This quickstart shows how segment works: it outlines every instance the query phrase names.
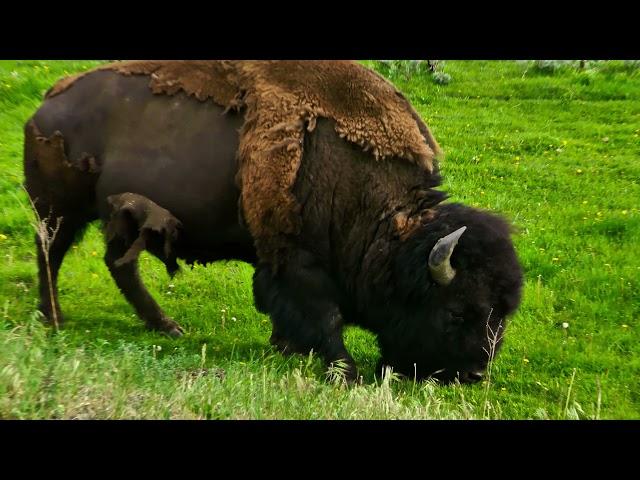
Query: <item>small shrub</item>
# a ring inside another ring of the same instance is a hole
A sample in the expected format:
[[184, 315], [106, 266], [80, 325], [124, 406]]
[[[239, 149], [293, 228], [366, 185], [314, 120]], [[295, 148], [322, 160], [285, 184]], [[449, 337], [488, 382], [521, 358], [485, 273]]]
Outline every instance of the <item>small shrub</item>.
[[445, 62], [438, 60], [379, 60], [375, 68], [382, 74], [392, 80], [398, 78], [401, 74], [404, 80], [409, 80], [416, 76], [428, 74], [432, 76], [434, 83], [443, 85], [450, 83], [451, 79], [450, 75], [443, 72]]
[[618, 60], [619, 61], [604, 61], [600, 62], [599, 71], [606, 74], [614, 74], [619, 73], [632, 75], [637, 74], [640, 70], [640, 60], [626, 60], [622, 61]]
[[545, 74], [554, 74], [563, 71], [576, 71], [587, 74], [604, 73], [634, 73], [640, 69], [640, 60], [626, 60], [622, 61], [616, 60], [516, 60], [518, 64], [525, 68], [524, 74], [530, 71]]
[[565, 60], [536, 60], [533, 67], [542, 72], [549, 73], [555, 73], [555, 72], [568, 67], [575, 67], [579, 61]]
[[451, 77], [449, 74], [442, 72], [434, 72], [432, 76], [433, 80], [436, 84], [445, 85], [451, 82]]
[[407, 80], [418, 74], [428, 71], [427, 61], [421, 60], [380, 60], [379, 64], [382, 68], [379, 70], [389, 78], [397, 77], [399, 75], [403, 75]]

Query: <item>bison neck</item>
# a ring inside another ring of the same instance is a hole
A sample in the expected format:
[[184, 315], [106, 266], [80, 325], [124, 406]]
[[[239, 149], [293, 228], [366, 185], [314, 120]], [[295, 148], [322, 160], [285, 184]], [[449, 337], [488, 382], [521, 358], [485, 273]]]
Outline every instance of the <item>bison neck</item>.
[[320, 119], [314, 132], [306, 135], [303, 159], [293, 191], [302, 207], [303, 227], [300, 237], [301, 244], [315, 256], [330, 274], [343, 294], [342, 307], [346, 320], [366, 326], [365, 311], [374, 291], [380, 288], [390, 289], [389, 276], [392, 272], [396, 254], [418, 226], [417, 220], [431, 214], [433, 208], [445, 198], [444, 194], [433, 189], [441, 182], [438, 173], [431, 174], [405, 159], [393, 158], [377, 161], [358, 146], [339, 138], [331, 120]]

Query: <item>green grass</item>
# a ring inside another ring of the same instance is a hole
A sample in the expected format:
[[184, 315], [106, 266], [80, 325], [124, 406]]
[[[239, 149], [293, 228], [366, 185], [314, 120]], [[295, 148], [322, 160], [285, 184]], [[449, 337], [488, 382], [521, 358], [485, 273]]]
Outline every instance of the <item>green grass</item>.
[[449, 85], [435, 85], [427, 75], [393, 79], [430, 126], [446, 153], [442, 166], [446, 188], [454, 200], [500, 212], [512, 220], [518, 231], [514, 240], [526, 273], [524, 301], [511, 322], [488, 384], [442, 387], [388, 376], [382, 381], [373, 369], [379, 356], [373, 335], [352, 327], [346, 333], [347, 345], [364, 373], [364, 385], [347, 388], [338, 381], [326, 381], [321, 363], [313, 357], [284, 357], [269, 348], [270, 320], [253, 309], [250, 266], [235, 261], [187, 269], [171, 280], [158, 261], [143, 253], [141, 267], [147, 286], [166, 311], [186, 328], [188, 335], [176, 341], [146, 331], [114, 284], [102, 260], [104, 249], [99, 226], [93, 225], [67, 256], [60, 275], [60, 301], [68, 323], [55, 335], [38, 320], [35, 251], [27, 197], [22, 191], [22, 126], [37, 108], [44, 92], [61, 76], [95, 66], [99, 62], [59, 61], [0, 61], [0, 418], [502, 418], [590, 418], [617, 419], [640, 418], [640, 73], [615, 66], [581, 73], [567, 68], [552, 75], [534, 71], [514, 62], [447, 61], [445, 71], [453, 77]]

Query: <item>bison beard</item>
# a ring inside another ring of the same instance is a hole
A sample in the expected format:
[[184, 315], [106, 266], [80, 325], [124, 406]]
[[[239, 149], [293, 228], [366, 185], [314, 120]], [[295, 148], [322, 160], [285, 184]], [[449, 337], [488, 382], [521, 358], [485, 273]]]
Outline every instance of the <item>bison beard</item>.
[[[119, 62], [59, 83], [51, 89], [43, 106], [27, 125], [25, 143], [25, 183], [41, 214], [65, 218], [51, 251], [53, 292], [60, 264], [75, 235], [89, 222], [100, 217], [105, 224], [108, 244], [105, 260], [116, 283], [148, 327], [179, 337], [184, 331], [162, 311], [145, 288], [137, 272], [137, 254], [144, 248], [165, 262], [171, 272], [177, 269], [176, 258], [202, 262], [236, 258], [255, 264], [254, 295], [257, 309], [270, 315], [273, 325], [271, 343], [285, 353], [319, 352], [328, 364], [345, 361], [348, 380], [357, 378], [357, 368], [342, 339], [343, 325], [356, 324], [377, 333], [382, 362], [409, 376], [477, 382], [490, 359], [491, 348], [487, 332], [501, 333], [520, 300], [522, 273], [511, 242], [508, 225], [499, 217], [457, 204], [445, 204], [434, 155], [439, 149], [429, 130], [401, 94], [383, 80], [359, 66], [344, 62], [152, 62]], [[50, 297], [43, 261], [39, 261], [41, 308], [47, 317], [59, 307], [56, 296]]]

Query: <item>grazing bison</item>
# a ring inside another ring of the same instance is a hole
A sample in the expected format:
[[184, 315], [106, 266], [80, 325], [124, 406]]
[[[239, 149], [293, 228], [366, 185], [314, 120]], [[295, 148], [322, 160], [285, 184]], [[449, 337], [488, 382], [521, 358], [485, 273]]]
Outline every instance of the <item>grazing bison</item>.
[[47, 93], [44, 103], [25, 126], [25, 185], [40, 215], [64, 219], [49, 252], [50, 276], [37, 238], [41, 308], [47, 319], [62, 319], [56, 294], [57, 275], [64, 256], [76, 235], [92, 220], [103, 220], [107, 245], [105, 261], [117, 285], [149, 328], [180, 336], [184, 330], [161, 310], [142, 283], [137, 270], [138, 254], [145, 249], [162, 260], [171, 274], [178, 268], [176, 259], [201, 263], [237, 258], [255, 265], [254, 289], [255, 306], [272, 317], [271, 343], [284, 352], [319, 352], [328, 364], [344, 360], [349, 380], [357, 376], [355, 363], [343, 344], [342, 326], [354, 323], [377, 334], [383, 363], [411, 377], [477, 382], [500, 345], [506, 318], [519, 304], [523, 276], [511, 241], [508, 223], [495, 215], [454, 203], [442, 203], [446, 196], [434, 188], [441, 184], [436, 161], [439, 148], [429, 130], [399, 91], [374, 73], [352, 62], [300, 62], [150, 61], [113, 63], [59, 82]]

